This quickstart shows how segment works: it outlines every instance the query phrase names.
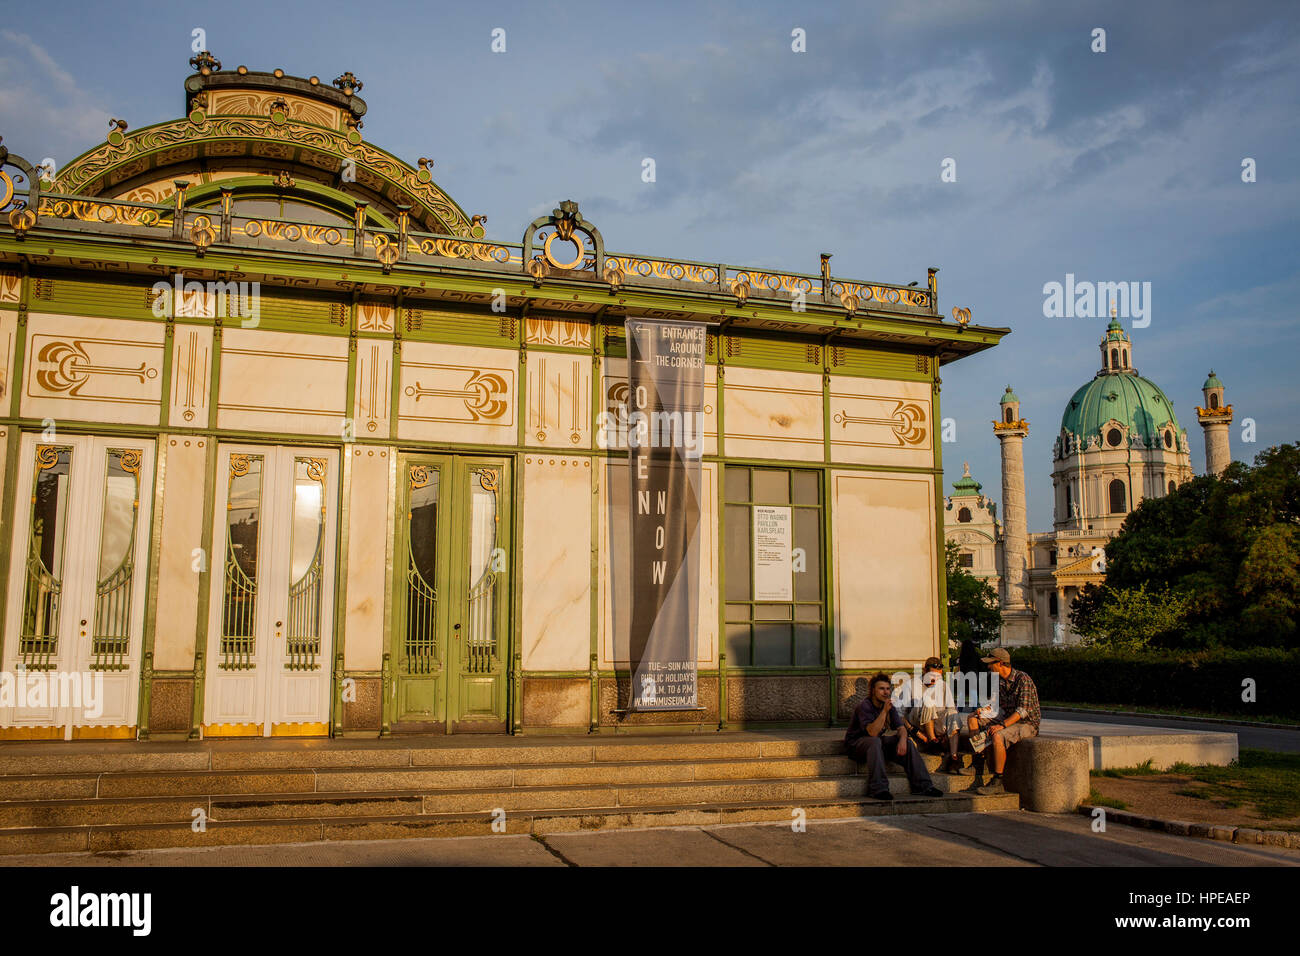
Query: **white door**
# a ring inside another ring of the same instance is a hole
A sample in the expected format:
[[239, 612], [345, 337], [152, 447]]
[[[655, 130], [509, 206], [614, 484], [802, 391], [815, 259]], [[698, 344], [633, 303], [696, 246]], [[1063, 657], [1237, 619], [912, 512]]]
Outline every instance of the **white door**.
[[219, 446], [203, 732], [205, 736], [319, 736], [328, 734], [333, 623], [333, 585], [336, 512], [337, 452], [323, 449], [241, 445]]
[[154, 450], [153, 440], [26, 434], [22, 436], [4, 632], [3, 678], [8, 687], [0, 685], [0, 726], [11, 728], [4, 736], [64, 738], [136, 737]]

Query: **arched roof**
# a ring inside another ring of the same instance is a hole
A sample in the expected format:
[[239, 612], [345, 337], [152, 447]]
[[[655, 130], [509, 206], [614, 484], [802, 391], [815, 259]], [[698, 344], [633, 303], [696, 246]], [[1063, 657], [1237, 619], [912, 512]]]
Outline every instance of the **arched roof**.
[[315, 78], [288, 77], [280, 69], [267, 74], [240, 68], [223, 72], [220, 62], [205, 52], [190, 60], [198, 72], [186, 79], [186, 117], [128, 132], [123, 122], [111, 131], [107, 141], [73, 160], [59, 172], [53, 191], [91, 197], [163, 202], [176, 191], [175, 181], [206, 185], [229, 179], [286, 172], [293, 182], [316, 183], [371, 205], [390, 218], [407, 206], [415, 230], [460, 236], [482, 235], [482, 230], [432, 179], [429, 160], [422, 158], [417, 168], [364, 140], [359, 132], [367, 105], [356, 94], [363, 84], [348, 72], [338, 77], [331, 88]]

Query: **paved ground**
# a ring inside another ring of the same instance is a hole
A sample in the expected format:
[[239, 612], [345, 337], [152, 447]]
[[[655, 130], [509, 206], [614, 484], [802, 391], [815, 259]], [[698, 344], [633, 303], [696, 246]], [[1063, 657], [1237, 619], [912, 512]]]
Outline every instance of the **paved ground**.
[[808, 823], [806, 832], [795, 833], [788, 824], [751, 824], [556, 835], [539, 838], [512, 835], [278, 846], [139, 851], [105, 854], [55, 854], [0, 858], [0, 864], [14, 866], [478, 866], [628, 866], [793, 866], [932, 865], [938, 863], [966, 866], [1300, 866], [1300, 851], [1239, 846], [1112, 825], [1104, 834], [1091, 832], [1091, 819], [1078, 815], [1045, 815], [1008, 811], [832, 821]]
[[1178, 720], [1156, 717], [1110, 716], [1095, 713], [1077, 714], [1044, 708], [1043, 717], [1056, 721], [1095, 724], [1113, 724], [1159, 728], [1182, 732], [1203, 731], [1218, 733], [1237, 733], [1239, 747], [1279, 752], [1300, 753], [1300, 730], [1283, 730], [1257, 727], [1248, 723], [1226, 724]]

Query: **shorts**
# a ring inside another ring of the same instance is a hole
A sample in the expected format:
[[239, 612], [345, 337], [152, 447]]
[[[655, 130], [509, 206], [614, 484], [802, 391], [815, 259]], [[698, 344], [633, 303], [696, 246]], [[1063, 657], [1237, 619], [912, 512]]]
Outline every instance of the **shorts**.
[[[1033, 737], [1037, 735], [1037, 730], [1033, 725], [1022, 719], [1009, 726], [1004, 726], [1000, 734], [1005, 746], [1010, 746], [1019, 741]], [[981, 732], [994, 723], [998, 722], [997, 719], [981, 719], [977, 722]]]
[[953, 734], [959, 731], [961, 724], [956, 710], [949, 708], [939, 708], [927, 706], [909, 708], [905, 715], [907, 721], [913, 728], [921, 729], [928, 721], [933, 720], [935, 732], [939, 734]]

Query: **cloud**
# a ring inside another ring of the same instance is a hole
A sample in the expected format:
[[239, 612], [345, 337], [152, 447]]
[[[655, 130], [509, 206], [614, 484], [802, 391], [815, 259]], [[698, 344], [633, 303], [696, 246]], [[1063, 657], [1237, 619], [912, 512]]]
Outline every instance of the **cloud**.
[[0, 126], [7, 139], [5, 145], [35, 164], [51, 157], [59, 169], [89, 147], [104, 141], [109, 113], [97, 105], [93, 97], [79, 86], [74, 76], [62, 67], [48, 51], [25, 34], [3, 29], [0, 33]]

